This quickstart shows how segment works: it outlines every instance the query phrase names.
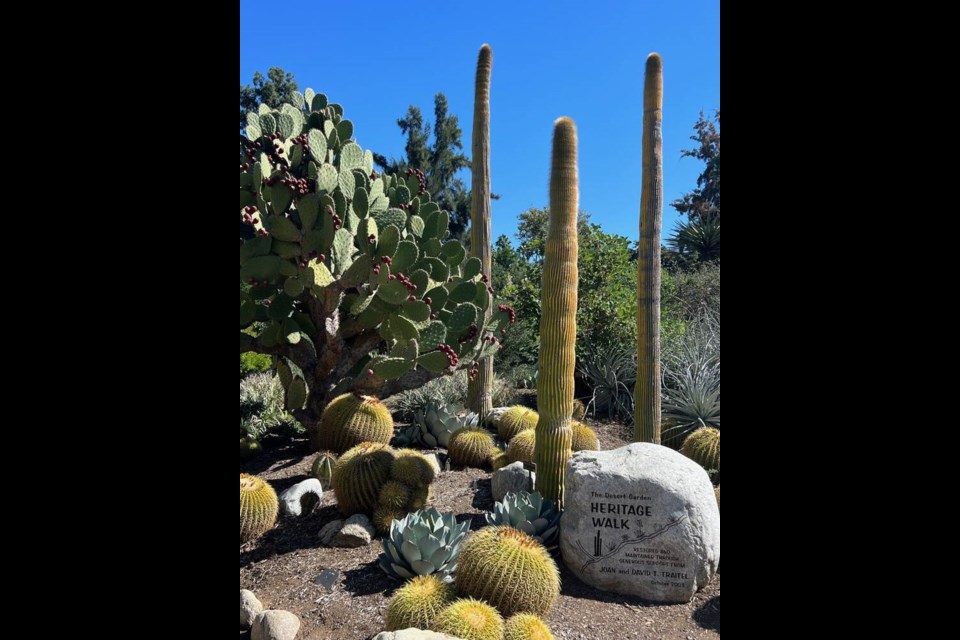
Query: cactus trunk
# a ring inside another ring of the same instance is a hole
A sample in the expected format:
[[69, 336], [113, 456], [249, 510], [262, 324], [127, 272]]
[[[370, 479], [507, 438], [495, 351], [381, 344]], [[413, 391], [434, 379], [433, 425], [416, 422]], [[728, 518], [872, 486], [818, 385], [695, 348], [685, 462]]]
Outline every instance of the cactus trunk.
[[578, 271], [577, 263], [578, 251], [577, 226], [578, 194], [576, 126], [570, 118], [560, 118], [555, 122], [550, 183], [550, 219], [543, 266], [542, 301], [538, 387], [538, 406], [539, 418], [536, 429], [535, 459], [537, 466], [537, 489], [544, 497], [555, 501], [562, 508], [565, 465], [571, 453], [573, 432], [571, 414], [573, 409]]
[[638, 300], [637, 323], [638, 345], [638, 369], [635, 390], [635, 441], [659, 444], [661, 440], [660, 312], [661, 262], [661, 225], [663, 198], [662, 187], [662, 96], [663, 90], [662, 59], [654, 52], [647, 59], [645, 78], [642, 153], [642, 182], [638, 271]]
[[[492, 50], [485, 44], [480, 48], [475, 81], [475, 95], [472, 150], [471, 255], [480, 259], [482, 266], [481, 272], [491, 284], [491, 212], [490, 183], [489, 92], [492, 64]], [[469, 381], [468, 396], [468, 408], [483, 419], [492, 410], [493, 356], [480, 359], [476, 372]], [[488, 305], [484, 314], [484, 324], [492, 316], [492, 305]]]

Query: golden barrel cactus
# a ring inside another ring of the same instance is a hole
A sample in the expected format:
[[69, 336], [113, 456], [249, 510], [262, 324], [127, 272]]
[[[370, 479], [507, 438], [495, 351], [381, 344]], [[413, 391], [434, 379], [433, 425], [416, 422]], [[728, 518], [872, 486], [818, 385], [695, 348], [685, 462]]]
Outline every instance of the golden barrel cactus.
[[389, 443], [393, 435], [394, 425], [391, 413], [376, 397], [352, 393], [348, 393], [337, 397], [326, 406], [321, 417], [319, 427], [312, 435], [313, 448], [317, 450], [331, 450], [339, 455], [363, 442]]
[[260, 477], [241, 473], [240, 478], [240, 541], [244, 542], [258, 537], [273, 527], [276, 521], [279, 508], [279, 503], [277, 495], [273, 488]]

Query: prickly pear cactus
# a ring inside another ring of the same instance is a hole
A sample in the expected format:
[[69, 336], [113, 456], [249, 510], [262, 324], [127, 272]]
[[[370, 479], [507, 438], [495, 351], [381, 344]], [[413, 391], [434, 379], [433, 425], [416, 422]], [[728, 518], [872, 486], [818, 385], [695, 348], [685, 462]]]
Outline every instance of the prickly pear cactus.
[[493, 292], [482, 276], [480, 259], [468, 258], [462, 243], [447, 238], [449, 215], [430, 199], [422, 172], [411, 170], [405, 175], [383, 175], [374, 170], [372, 153], [356, 144], [352, 122], [344, 118], [343, 108], [309, 89], [275, 111], [265, 107], [247, 116], [246, 135], [240, 138], [240, 308], [241, 350], [273, 354], [286, 392], [286, 406], [307, 424], [317, 421], [326, 401], [347, 390], [379, 389], [384, 394], [422, 383], [431, 376], [464, 367], [499, 350], [499, 338], [513, 318], [512, 309], [493, 306]]

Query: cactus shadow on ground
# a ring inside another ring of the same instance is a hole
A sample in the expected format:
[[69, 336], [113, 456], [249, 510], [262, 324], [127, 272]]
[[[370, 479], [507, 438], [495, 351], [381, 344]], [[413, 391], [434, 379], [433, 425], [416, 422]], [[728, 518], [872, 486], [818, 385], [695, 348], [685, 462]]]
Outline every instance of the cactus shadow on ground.
[[[378, 593], [391, 592], [402, 584], [386, 575], [379, 566], [378, 561], [374, 561], [344, 572], [343, 588], [354, 596], [368, 595]], [[372, 544], [379, 545], [379, 540], [375, 540]]]
[[697, 624], [706, 629], [710, 629], [720, 631], [720, 596], [717, 595], [706, 602], [695, 611], [692, 617]]

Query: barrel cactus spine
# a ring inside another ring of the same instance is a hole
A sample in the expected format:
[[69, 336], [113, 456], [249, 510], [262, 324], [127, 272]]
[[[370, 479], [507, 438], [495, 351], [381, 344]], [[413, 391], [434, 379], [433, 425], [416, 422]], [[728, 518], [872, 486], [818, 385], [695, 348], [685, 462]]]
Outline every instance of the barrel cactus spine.
[[716, 471], [720, 469], [720, 430], [712, 427], [702, 427], [687, 436], [679, 452], [696, 462], [708, 471]]
[[555, 501], [562, 509], [565, 466], [571, 452], [574, 385], [578, 271], [577, 261], [578, 253], [577, 225], [578, 207], [577, 136], [574, 122], [565, 117], [556, 120], [554, 129], [550, 183], [550, 220], [543, 263], [542, 310], [540, 328], [539, 372], [537, 385], [539, 418], [536, 429], [535, 459], [537, 466], [537, 490], [545, 497]]

